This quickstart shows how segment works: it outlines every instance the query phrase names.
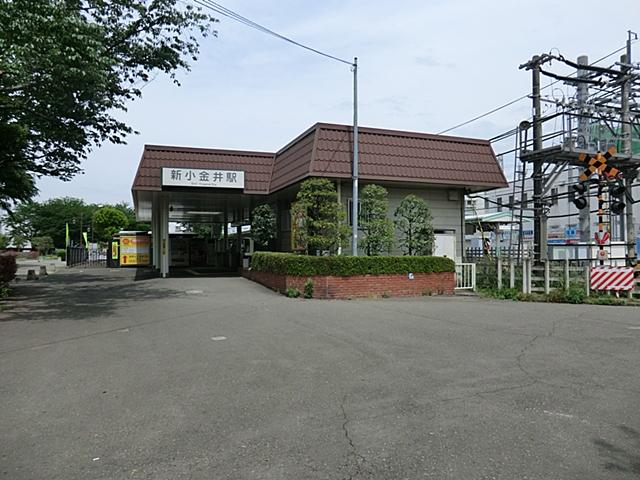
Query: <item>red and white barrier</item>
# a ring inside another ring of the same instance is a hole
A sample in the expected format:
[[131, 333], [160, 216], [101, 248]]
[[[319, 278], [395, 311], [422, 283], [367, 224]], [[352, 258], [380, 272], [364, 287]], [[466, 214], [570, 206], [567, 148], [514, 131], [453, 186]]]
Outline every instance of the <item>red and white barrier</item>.
[[591, 268], [590, 281], [590, 286], [592, 290], [614, 291], [629, 291], [634, 290], [635, 286], [634, 270], [633, 267], [621, 267], [599, 266]]

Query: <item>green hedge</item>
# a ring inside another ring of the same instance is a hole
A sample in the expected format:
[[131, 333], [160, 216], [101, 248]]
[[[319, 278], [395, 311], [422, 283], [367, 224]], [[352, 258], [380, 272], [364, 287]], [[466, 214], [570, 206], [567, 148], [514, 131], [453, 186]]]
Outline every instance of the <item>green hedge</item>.
[[445, 257], [419, 256], [310, 256], [287, 253], [257, 252], [252, 255], [251, 267], [253, 271], [268, 272], [281, 275], [304, 276], [322, 275], [337, 276], [347, 276], [371, 274], [428, 273], [441, 272], [452, 272], [456, 269], [453, 260]]

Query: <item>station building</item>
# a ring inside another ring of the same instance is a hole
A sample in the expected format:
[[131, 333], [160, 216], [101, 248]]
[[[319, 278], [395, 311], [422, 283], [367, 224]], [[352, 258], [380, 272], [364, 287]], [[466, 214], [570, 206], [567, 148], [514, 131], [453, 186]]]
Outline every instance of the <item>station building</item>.
[[[345, 125], [317, 123], [276, 152], [263, 152], [150, 145], [145, 146], [132, 187], [132, 192], [137, 219], [152, 224], [152, 264], [166, 277], [172, 267], [204, 267], [219, 271], [233, 271], [241, 265], [243, 236], [248, 237], [251, 210], [258, 205], [269, 202], [276, 210], [278, 229], [276, 249], [285, 252], [291, 250], [291, 226], [290, 209], [302, 181], [311, 177], [325, 177], [335, 182], [338, 197], [350, 222], [352, 186], [353, 128]], [[436, 237], [436, 254], [457, 258], [462, 256], [464, 245], [465, 195], [508, 186], [502, 170], [488, 141], [484, 140], [383, 129], [359, 127], [359, 169], [360, 189], [371, 182], [384, 186], [389, 192], [390, 216], [406, 195], [415, 194], [425, 199], [431, 209]], [[170, 222], [221, 225], [221, 238], [196, 238], [170, 233]]]

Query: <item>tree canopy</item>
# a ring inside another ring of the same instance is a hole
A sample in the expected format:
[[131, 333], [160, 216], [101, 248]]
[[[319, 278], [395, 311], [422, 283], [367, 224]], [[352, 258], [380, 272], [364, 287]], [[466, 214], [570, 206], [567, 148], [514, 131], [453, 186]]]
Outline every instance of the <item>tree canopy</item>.
[[[137, 223], [133, 211], [127, 204], [123, 203], [108, 206], [102, 205], [86, 204], [82, 199], [65, 197], [52, 199], [44, 202], [28, 202], [20, 204], [13, 212], [5, 217], [4, 222], [8, 230], [12, 243], [22, 243], [27, 240], [32, 240], [37, 237], [51, 237], [56, 248], [64, 248], [66, 241], [66, 224], [69, 224], [69, 233], [72, 243], [79, 244], [83, 242], [82, 232], [88, 232], [90, 240], [93, 236], [94, 241], [106, 241], [108, 236], [105, 232], [106, 228], [111, 227], [130, 230], [149, 230], [148, 225]], [[106, 208], [109, 213], [108, 217], [115, 221], [110, 223], [101, 214], [96, 220], [93, 214]], [[91, 233], [91, 226], [101, 229]], [[94, 223], [98, 219], [98, 226]]]
[[415, 195], [411, 194], [406, 196], [401, 202], [394, 214], [396, 227], [399, 231], [400, 235], [399, 242], [401, 247], [406, 255], [431, 255], [433, 250], [434, 238], [434, 233], [432, 225], [432, 216], [428, 205], [425, 200]]
[[296, 201], [291, 208], [294, 248], [302, 249], [308, 253], [315, 254], [324, 251], [335, 253], [338, 247], [344, 244], [348, 231], [348, 227], [342, 223], [344, 213], [338, 200], [334, 184], [328, 179], [324, 178], [311, 178], [303, 181], [297, 194]]
[[189, 68], [189, 62], [197, 59], [199, 37], [208, 35], [215, 20], [194, 7], [179, 0], [12, 0], [0, 2], [0, 207], [9, 208], [13, 202], [29, 200], [36, 192], [35, 176], [50, 176], [68, 180], [81, 170], [81, 162], [94, 147], [104, 142], [123, 143], [133, 129], [114, 116], [119, 111], [126, 111], [127, 103], [143, 95], [140, 87], [156, 73], [168, 74], [177, 84], [176, 71]]
[[251, 235], [257, 245], [261, 247], [268, 247], [271, 241], [276, 238], [277, 227], [276, 222], [276, 216], [273, 207], [267, 203], [256, 207], [252, 210], [251, 229]]
[[371, 184], [363, 187], [360, 198], [360, 207], [359, 211], [360, 215], [359, 226], [363, 233], [363, 235], [359, 242], [360, 248], [363, 248], [366, 254], [372, 256], [379, 255], [383, 253], [389, 253], [392, 247], [394, 239], [394, 234], [393, 223], [388, 217], [388, 192], [384, 187], [375, 184]]
[[108, 206], [97, 209], [92, 215], [91, 224], [93, 230], [92, 235], [94, 240], [102, 242], [107, 242], [120, 231], [128, 227], [129, 220], [125, 214], [118, 208]]

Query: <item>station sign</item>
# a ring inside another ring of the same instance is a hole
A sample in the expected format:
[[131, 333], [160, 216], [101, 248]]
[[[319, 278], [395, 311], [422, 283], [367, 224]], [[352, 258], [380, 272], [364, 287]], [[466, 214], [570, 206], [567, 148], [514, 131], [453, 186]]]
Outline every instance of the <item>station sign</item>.
[[245, 185], [244, 171], [219, 170], [215, 169], [198, 169], [174, 167], [162, 167], [162, 186], [192, 187], [219, 188], [238, 188], [243, 189]]

